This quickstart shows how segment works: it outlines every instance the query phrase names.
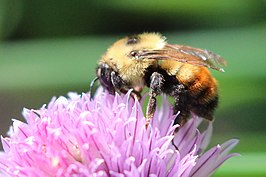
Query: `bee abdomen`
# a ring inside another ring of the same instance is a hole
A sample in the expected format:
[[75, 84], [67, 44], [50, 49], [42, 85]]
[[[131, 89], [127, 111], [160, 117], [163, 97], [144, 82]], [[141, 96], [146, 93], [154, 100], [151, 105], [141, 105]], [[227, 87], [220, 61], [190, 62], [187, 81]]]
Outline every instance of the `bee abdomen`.
[[203, 103], [202, 100], [206, 101], [206, 98], [202, 97], [197, 99], [199, 100], [197, 101], [192, 102], [190, 106], [190, 110], [197, 115], [204, 118], [209, 120], [213, 120], [213, 117], [214, 111], [218, 104], [218, 94], [216, 94], [209, 98], [207, 102]]
[[189, 102], [188, 100], [189, 105], [189, 109], [197, 115], [204, 118], [211, 120], [213, 119], [213, 113], [216, 107], [217, 107], [218, 101], [217, 83], [215, 79], [215, 78], [212, 77], [210, 71], [205, 68], [201, 68], [198, 73], [194, 73], [194, 79], [189, 82], [187, 86], [187, 87], [189, 94]]
[[213, 119], [213, 113], [218, 104], [218, 96], [216, 80], [214, 78], [210, 78], [210, 81], [201, 88], [200, 93], [199, 91], [196, 95], [191, 94], [191, 111], [198, 115], [198, 116], [211, 120]]

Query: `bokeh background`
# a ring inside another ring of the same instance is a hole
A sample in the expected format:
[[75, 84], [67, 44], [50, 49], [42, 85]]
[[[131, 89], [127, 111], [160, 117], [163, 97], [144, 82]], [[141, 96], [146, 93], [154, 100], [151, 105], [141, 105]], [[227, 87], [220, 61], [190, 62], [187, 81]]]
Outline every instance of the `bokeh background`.
[[12, 118], [24, 120], [21, 114], [23, 107], [38, 109], [44, 104], [49, 102], [53, 96], [66, 95], [70, 90], [80, 93], [88, 91], [90, 82], [95, 76], [95, 69], [97, 61], [109, 45], [119, 38], [129, 34], [150, 31], [163, 33], [168, 39], [169, 43], [184, 44], [211, 50], [223, 56], [228, 62], [225, 73], [212, 71], [219, 82], [221, 99], [219, 107], [217, 111], [212, 145], [220, 143], [233, 137], [240, 139], [240, 143], [234, 151], [239, 152], [243, 156], [231, 159], [213, 176], [266, 176], [266, 55], [266, 1], [262, 0], [198, 1], [200, 0], [180, 1], [169, 0], [159, 1], [145, 0], [125, 1], [59, 0], [55, 1], [49, 0], [0, 0], [0, 132], [4, 137], [12, 122]]

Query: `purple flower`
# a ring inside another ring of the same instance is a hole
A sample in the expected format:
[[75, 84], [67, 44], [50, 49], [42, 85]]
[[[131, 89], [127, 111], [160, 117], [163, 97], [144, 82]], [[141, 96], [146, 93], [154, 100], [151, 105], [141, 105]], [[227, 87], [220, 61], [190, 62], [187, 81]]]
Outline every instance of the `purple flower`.
[[99, 91], [94, 100], [90, 100], [89, 94], [78, 95], [74, 93], [69, 93], [69, 98], [61, 97], [57, 99], [53, 98], [47, 107], [45, 104], [40, 110], [34, 110], [24, 109], [23, 114], [26, 120], [26, 124], [17, 120], [13, 120], [13, 125], [8, 133], [9, 137], [2, 138], [2, 143], [4, 151], [0, 155], [0, 170], [3, 176], [23, 176], [27, 177], [66, 176], [89, 176], [96, 177], [100, 176], [131, 177], [162, 176], [160, 177], [180, 176], [184, 177], [189, 176], [210, 176], [225, 160], [237, 154], [228, 154], [231, 149], [237, 144], [238, 140], [230, 140], [221, 145], [217, 145], [206, 152], [204, 152], [208, 144], [212, 131], [212, 122], [210, 122], [208, 127], [202, 134], [197, 128], [201, 121], [201, 119], [195, 116], [191, 119], [176, 133], [173, 132], [177, 126], [173, 126], [174, 118], [171, 106], [164, 97], [162, 107], [157, 109], [155, 115], [147, 129], [145, 126], [145, 118], [142, 111], [142, 106], [138, 101], [131, 98], [129, 93], [126, 95], [112, 95]]

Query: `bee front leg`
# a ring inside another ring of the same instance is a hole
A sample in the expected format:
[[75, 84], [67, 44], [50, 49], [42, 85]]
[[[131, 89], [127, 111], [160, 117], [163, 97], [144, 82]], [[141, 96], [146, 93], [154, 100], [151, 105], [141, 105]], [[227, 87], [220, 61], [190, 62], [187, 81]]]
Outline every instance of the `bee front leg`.
[[156, 96], [162, 93], [164, 82], [165, 81], [163, 75], [157, 72], [155, 72], [151, 75], [150, 79], [150, 83], [149, 98], [150, 96], [149, 101], [147, 106], [146, 115], [146, 128], [149, 125], [150, 121], [153, 117], [155, 112], [157, 103], [156, 98]]
[[[131, 88], [130, 88], [126, 85], [128, 85], [115, 71], [112, 71], [111, 74], [111, 81], [115, 89], [122, 93], [126, 94]], [[140, 93], [134, 90], [131, 93], [131, 95], [133, 98], [137, 98], [139, 101], [141, 98], [141, 97]]]

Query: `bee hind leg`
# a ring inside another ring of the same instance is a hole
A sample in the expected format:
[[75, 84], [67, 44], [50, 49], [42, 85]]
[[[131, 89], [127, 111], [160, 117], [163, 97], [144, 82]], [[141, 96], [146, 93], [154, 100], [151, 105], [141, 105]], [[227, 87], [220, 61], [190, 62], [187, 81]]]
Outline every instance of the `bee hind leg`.
[[149, 125], [150, 121], [153, 117], [155, 112], [157, 103], [156, 98], [156, 96], [162, 93], [163, 86], [165, 81], [163, 75], [157, 72], [155, 72], [151, 75], [150, 80], [150, 86], [149, 95], [149, 99], [146, 112], [146, 128]]

